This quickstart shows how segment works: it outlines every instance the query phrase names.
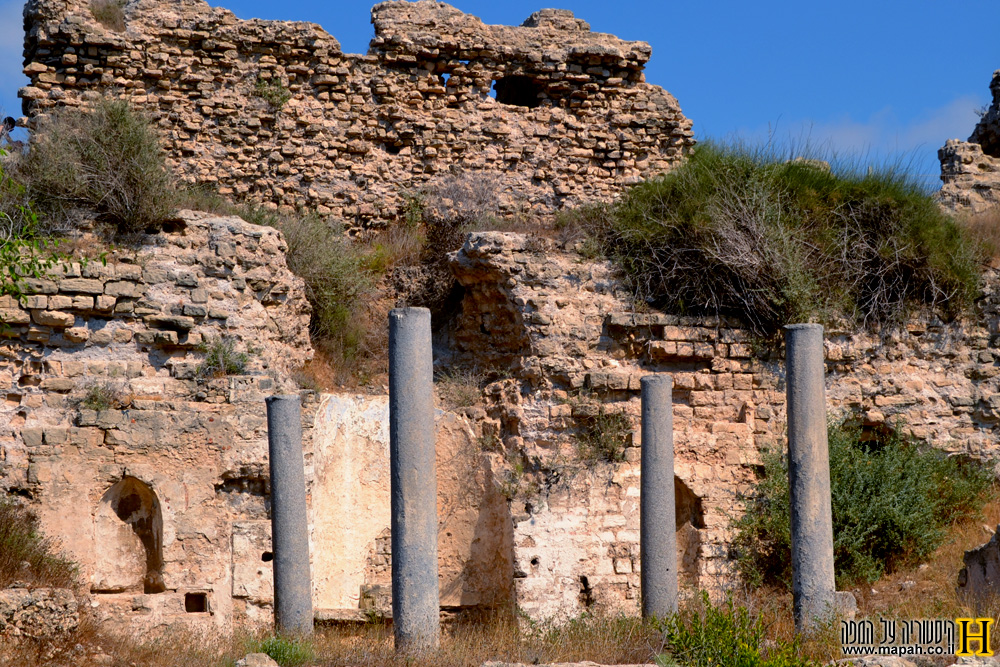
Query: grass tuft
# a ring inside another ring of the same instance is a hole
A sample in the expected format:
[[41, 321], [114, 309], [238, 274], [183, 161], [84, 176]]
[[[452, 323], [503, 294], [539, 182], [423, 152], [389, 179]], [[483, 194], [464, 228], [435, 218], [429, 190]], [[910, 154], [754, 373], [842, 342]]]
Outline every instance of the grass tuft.
[[80, 401], [78, 405], [79, 409], [84, 409], [98, 411], [121, 408], [126, 405], [129, 401], [120, 387], [107, 382], [98, 382], [88, 386], [87, 390], [84, 396]]
[[198, 374], [202, 377], [222, 377], [230, 375], [241, 375], [245, 373], [251, 356], [247, 352], [237, 351], [235, 338], [222, 336], [214, 339], [208, 340], [199, 348], [206, 356], [198, 368]]
[[601, 412], [595, 416], [583, 419], [582, 429], [578, 436], [577, 445], [578, 454], [581, 460], [588, 463], [607, 462], [620, 462], [625, 460], [625, 449], [631, 443], [632, 425], [628, 416], [621, 413], [607, 413]]
[[290, 100], [292, 96], [289, 90], [277, 79], [262, 79], [258, 78], [255, 82], [253, 94], [266, 101], [270, 106], [276, 110], [280, 110]]
[[666, 645], [666, 654], [658, 657], [657, 664], [662, 666], [681, 665], [688, 667], [809, 667], [818, 664], [802, 656], [800, 642], [797, 638], [789, 642], [768, 639], [768, 628], [762, 616], [750, 612], [746, 606], [737, 606], [731, 597], [719, 605], [711, 604], [707, 593], [702, 593], [700, 599], [681, 612], [659, 621], [664, 633]]
[[265, 653], [278, 663], [282, 667], [297, 667], [315, 659], [316, 653], [311, 643], [305, 640], [281, 636], [270, 636], [262, 639], [251, 641], [249, 645], [249, 652], [256, 653]]
[[124, 9], [126, 3], [125, 0], [91, 0], [90, 9], [93, 17], [101, 24], [110, 30], [117, 32], [124, 32], [126, 28]]

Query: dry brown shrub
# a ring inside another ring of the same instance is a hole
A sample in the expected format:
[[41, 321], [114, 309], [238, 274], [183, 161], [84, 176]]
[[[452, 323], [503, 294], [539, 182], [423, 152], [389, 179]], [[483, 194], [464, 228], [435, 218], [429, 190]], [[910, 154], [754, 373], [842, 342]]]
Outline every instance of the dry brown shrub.
[[589, 660], [602, 664], [630, 664], [651, 662], [662, 649], [662, 640], [654, 629], [637, 618], [595, 616], [575, 619], [564, 624], [520, 627], [518, 622], [507, 615], [500, 614], [443, 626], [441, 650], [434, 654], [416, 657], [397, 656], [393, 649], [392, 626], [375, 623], [358, 628], [329, 628], [316, 635], [315, 645], [323, 666], [381, 667], [465, 667], [493, 660], [532, 664]]
[[110, 30], [117, 32], [124, 32], [126, 28], [124, 10], [125, 0], [92, 0], [90, 7], [93, 17], [101, 24]]
[[958, 217], [960, 225], [968, 231], [974, 239], [979, 242], [990, 259], [996, 264], [1000, 258], [1000, 207], [996, 207], [983, 212]]

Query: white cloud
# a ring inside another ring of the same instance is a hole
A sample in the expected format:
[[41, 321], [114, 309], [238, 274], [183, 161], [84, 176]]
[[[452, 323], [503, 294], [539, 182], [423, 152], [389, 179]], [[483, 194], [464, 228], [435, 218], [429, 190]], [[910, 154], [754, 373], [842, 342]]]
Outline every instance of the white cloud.
[[978, 119], [975, 111], [985, 101], [976, 95], [965, 95], [957, 98], [939, 107], [928, 109], [914, 117], [902, 121], [894, 108], [885, 107], [862, 121], [847, 117], [830, 121], [818, 122], [806, 119], [793, 121], [779, 120], [776, 125], [760, 128], [743, 133], [751, 142], [774, 141], [778, 146], [807, 147], [816, 153], [840, 157], [852, 162], [860, 160], [877, 164], [899, 160], [930, 185], [935, 185], [939, 170], [936, 151], [950, 138], [966, 139], [971, 133]]

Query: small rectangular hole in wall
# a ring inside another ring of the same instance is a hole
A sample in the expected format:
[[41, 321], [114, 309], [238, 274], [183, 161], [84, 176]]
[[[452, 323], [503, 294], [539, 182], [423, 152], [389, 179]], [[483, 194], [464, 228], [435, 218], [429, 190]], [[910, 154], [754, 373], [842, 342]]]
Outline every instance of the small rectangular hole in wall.
[[189, 613], [203, 613], [208, 612], [208, 601], [206, 593], [185, 593], [185, 611]]

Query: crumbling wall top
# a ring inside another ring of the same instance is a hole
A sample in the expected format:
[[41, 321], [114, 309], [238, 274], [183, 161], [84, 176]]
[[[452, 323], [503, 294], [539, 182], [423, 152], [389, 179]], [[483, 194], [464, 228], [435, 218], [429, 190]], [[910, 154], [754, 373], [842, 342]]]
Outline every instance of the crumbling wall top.
[[376, 5], [371, 12], [376, 35], [370, 45], [373, 52], [399, 52], [417, 55], [448, 54], [461, 59], [487, 59], [502, 62], [523, 61], [544, 69], [546, 64], [577, 62], [591, 66], [605, 63], [640, 71], [651, 55], [651, 48], [647, 42], [622, 40], [612, 35], [591, 32], [588, 22], [576, 19], [570, 10], [544, 9], [534, 13], [520, 26], [490, 25], [445, 3], [428, 0], [409, 2], [402, 0], [390, 0]]
[[494, 26], [441, 2], [383, 2], [371, 11], [376, 33], [367, 55], [344, 54], [338, 41], [314, 23], [244, 20], [200, 0], [131, 0], [124, 8], [124, 30], [117, 32], [96, 22], [88, 0], [29, 0], [25, 7], [25, 73], [32, 82], [19, 91], [25, 114], [35, 117], [57, 107], [86, 105], [100, 95], [126, 98], [157, 125], [170, 166], [183, 181], [213, 185], [221, 194], [285, 210], [307, 209], [338, 219], [349, 227], [381, 227], [401, 218], [407, 192], [432, 192], [442, 178], [498, 179], [498, 206], [501, 216], [548, 215], [563, 207], [612, 199], [626, 186], [668, 170], [680, 162], [694, 144], [691, 124], [669, 92], [644, 82], [643, 68], [652, 53], [648, 44], [593, 32], [566, 10], [545, 9], [531, 15], [522, 26]]

